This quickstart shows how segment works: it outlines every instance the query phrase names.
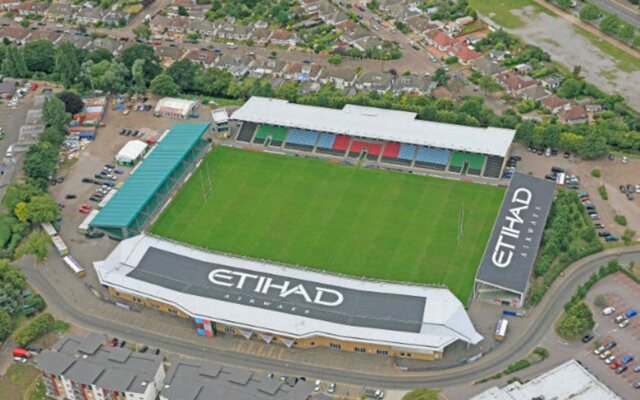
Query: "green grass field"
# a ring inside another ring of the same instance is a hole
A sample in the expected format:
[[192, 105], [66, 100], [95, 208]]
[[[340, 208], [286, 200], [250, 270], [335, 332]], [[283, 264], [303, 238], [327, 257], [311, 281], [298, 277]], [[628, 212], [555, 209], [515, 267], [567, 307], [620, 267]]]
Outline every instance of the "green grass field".
[[552, 11], [538, 4], [532, 0], [470, 0], [469, 5], [483, 15], [490, 17], [493, 21], [505, 28], [516, 29], [524, 26], [524, 22], [510, 11], [514, 10], [528, 8], [532, 10], [534, 16], [542, 12], [551, 15], [555, 15]]
[[152, 227], [150, 232], [169, 238], [214, 250], [352, 275], [388, 280], [446, 284], [459, 299], [466, 302], [472, 290], [475, 274], [504, 195], [504, 188], [387, 171], [374, 170], [334, 164], [327, 162], [220, 147], [215, 149], [199, 167], [209, 169], [214, 190], [207, 201], [203, 201], [202, 182], [199, 171], [195, 173]]

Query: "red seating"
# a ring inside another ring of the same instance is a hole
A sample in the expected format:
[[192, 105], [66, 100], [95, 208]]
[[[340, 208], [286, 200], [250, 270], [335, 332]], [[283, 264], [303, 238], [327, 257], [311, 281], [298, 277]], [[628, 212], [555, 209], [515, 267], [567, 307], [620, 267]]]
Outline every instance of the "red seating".
[[337, 135], [335, 140], [334, 142], [333, 149], [338, 150], [345, 151], [349, 148], [350, 137], [345, 135]]
[[385, 145], [384, 154], [383, 152], [383, 157], [390, 158], [397, 158], [398, 155], [401, 147], [400, 143], [394, 142], [387, 142]]
[[353, 141], [350, 151], [352, 153], [359, 153], [366, 147], [369, 155], [373, 155], [376, 156], [380, 154], [382, 149], [382, 145], [380, 144], [361, 141]]

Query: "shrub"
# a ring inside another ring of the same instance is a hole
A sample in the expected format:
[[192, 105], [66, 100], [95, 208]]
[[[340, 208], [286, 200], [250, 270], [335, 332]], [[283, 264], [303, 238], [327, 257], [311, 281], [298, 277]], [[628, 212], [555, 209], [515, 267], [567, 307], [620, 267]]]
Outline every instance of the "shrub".
[[51, 314], [46, 313], [38, 316], [31, 320], [28, 325], [20, 329], [14, 336], [14, 340], [21, 346], [25, 346], [34, 340], [54, 330], [55, 320]]
[[636, 234], [636, 231], [628, 228], [626, 228], [622, 236], [622, 239], [625, 245], [630, 245], [633, 241], [634, 238]]
[[614, 218], [615, 222], [622, 226], [626, 226], [627, 225], [627, 221], [625, 216], [623, 215], [615, 215]]
[[558, 333], [564, 338], [570, 340], [576, 340], [588, 332], [594, 327], [595, 323], [593, 319], [593, 315], [587, 304], [581, 301], [566, 310], [557, 327]]
[[594, 177], [599, 178], [601, 177], [601, 173], [600, 169], [596, 169], [598, 168], [592, 170], [591, 175]]
[[599, 193], [603, 200], [608, 200], [608, 193], [606, 188], [604, 185], [600, 185], [598, 189]]
[[533, 352], [533, 353], [537, 355], [543, 360], [549, 357], [549, 350], [543, 347], [536, 347]]
[[595, 305], [599, 307], [605, 307], [607, 304], [607, 299], [605, 295], [601, 294], [598, 295], [594, 297], [594, 305]]
[[505, 374], [510, 374], [517, 371], [524, 369], [530, 366], [531, 364], [530, 360], [525, 359], [521, 359], [517, 361], [508, 366], [505, 370]]

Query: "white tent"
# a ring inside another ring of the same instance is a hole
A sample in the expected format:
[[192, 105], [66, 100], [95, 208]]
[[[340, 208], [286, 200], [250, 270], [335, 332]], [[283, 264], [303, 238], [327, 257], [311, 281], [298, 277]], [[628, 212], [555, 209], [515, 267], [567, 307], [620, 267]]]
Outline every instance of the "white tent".
[[132, 165], [136, 163], [144, 154], [148, 146], [146, 143], [139, 140], [133, 140], [126, 143], [116, 156], [116, 161], [120, 164], [128, 165]]

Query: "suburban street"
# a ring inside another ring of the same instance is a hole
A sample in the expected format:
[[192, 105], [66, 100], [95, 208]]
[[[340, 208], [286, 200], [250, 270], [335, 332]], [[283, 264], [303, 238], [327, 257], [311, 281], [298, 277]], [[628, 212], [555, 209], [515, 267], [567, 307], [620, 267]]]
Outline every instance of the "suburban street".
[[193, 342], [200, 338], [193, 331], [193, 336], [182, 338], [142, 328], [140, 321], [136, 321], [136, 313], [129, 312], [126, 322], [107, 319], [97, 311], [104, 307], [117, 308], [113, 305], [107, 305], [99, 300], [85, 287], [83, 282], [67, 274], [61, 276], [50, 268], [65, 268], [57, 256], [50, 257], [49, 265], [44, 272], [42, 266], [34, 264], [31, 258], [22, 258], [21, 264], [29, 282], [44, 296], [53, 314], [79, 326], [138, 343], [149, 343], [171, 353], [201, 359], [217, 359], [227, 364], [268, 371], [287, 372], [302, 376], [310, 376], [338, 382], [360, 385], [381, 386], [387, 388], [407, 389], [420, 385], [428, 385], [432, 387], [444, 387], [462, 384], [484, 377], [504, 368], [509, 364], [529, 353], [549, 331], [562, 309], [564, 304], [573, 294], [578, 285], [582, 284], [596, 270], [611, 259], [619, 259], [621, 263], [626, 264], [631, 261], [640, 262], [640, 245], [626, 248], [610, 249], [578, 261], [568, 268], [564, 277], [557, 280], [539, 305], [528, 314], [526, 334], [510, 338], [501, 347], [474, 363], [452, 369], [429, 372], [405, 372], [394, 370], [391, 366], [382, 374], [354, 368], [338, 369], [330, 361], [321, 365], [311, 354], [303, 356], [304, 363], [265, 357], [258, 354], [230, 351], [225, 348], [216, 347], [216, 340]]
[[624, 0], [620, 1], [614, 0], [590, 0], [588, 1], [597, 5], [604, 10], [612, 13], [616, 15], [623, 20], [640, 28], [640, 11], [637, 6], [634, 8], [629, 4], [624, 4]]

